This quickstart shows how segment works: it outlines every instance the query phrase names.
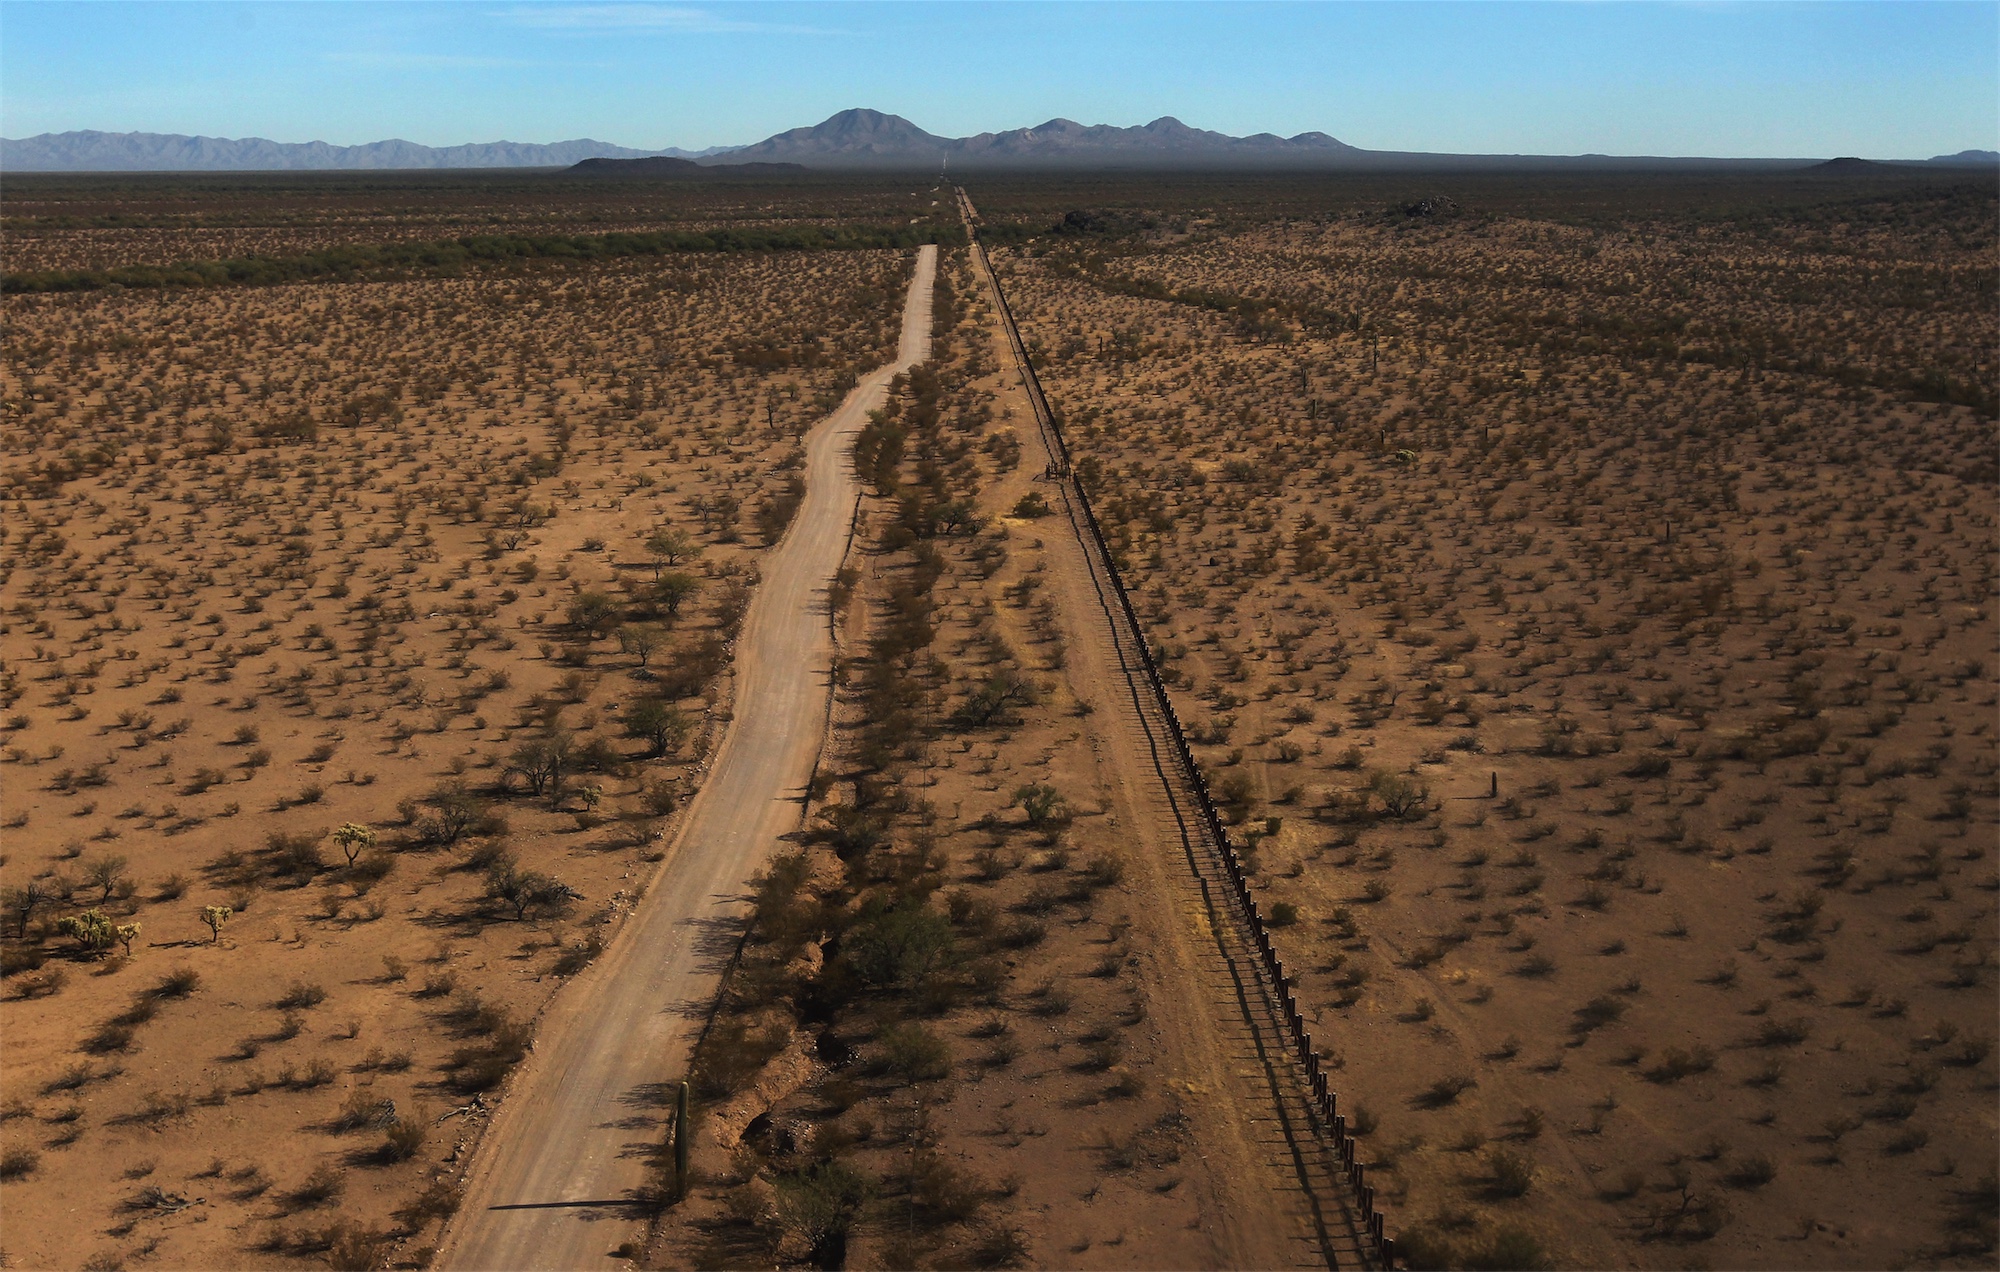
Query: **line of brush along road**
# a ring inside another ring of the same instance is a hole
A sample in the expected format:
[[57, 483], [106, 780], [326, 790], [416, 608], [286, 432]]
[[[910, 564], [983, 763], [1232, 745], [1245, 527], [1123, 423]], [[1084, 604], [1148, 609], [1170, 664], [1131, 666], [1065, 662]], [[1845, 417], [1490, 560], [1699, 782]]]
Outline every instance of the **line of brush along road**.
[[959, 227], [845, 225], [646, 232], [618, 232], [601, 235], [473, 235], [437, 241], [345, 245], [292, 256], [261, 256], [87, 270], [32, 271], [0, 275], [0, 293], [34, 293], [129, 288], [254, 286], [304, 282], [456, 275], [472, 268], [508, 266], [531, 261], [568, 262], [692, 253], [900, 249], [926, 244], [963, 242]]
[[484, 1140], [468, 1177], [464, 1203], [440, 1246], [438, 1266], [465, 1269], [566, 1269], [613, 1266], [613, 1249], [635, 1234], [640, 1215], [633, 1206], [671, 1110], [665, 1083], [683, 1072], [749, 910], [748, 881], [764, 866], [780, 836], [797, 828], [802, 794], [819, 748], [831, 684], [831, 640], [823, 605], [846, 543], [858, 486], [849, 461], [851, 441], [896, 375], [928, 358], [936, 247], [924, 246], [908, 291], [897, 358], [868, 375], [807, 437], [806, 498], [783, 540], [770, 552], [736, 647], [737, 690], [732, 724], [661, 870], [607, 954], [561, 993], [542, 1024], [538, 1043]]
[[[1130, 773], [1134, 791], [1145, 787], [1155, 843], [1163, 847], [1178, 841], [1191, 881], [1199, 890], [1202, 934], [1220, 960], [1228, 990], [1219, 1017], [1244, 1028], [1233, 1096], [1246, 1114], [1266, 1128], [1270, 1164], [1280, 1166], [1297, 1182], [1297, 1216], [1309, 1227], [1327, 1267], [1394, 1267], [1394, 1247], [1328, 1092], [1293, 1000], [1228, 843], [1144, 645], [1145, 641], [1082, 486], [1069, 473], [1069, 449], [1039, 383], [1010, 306], [979, 237], [972, 248], [993, 298], [1067, 516], [1087, 587], [1104, 621], [1090, 624], [1107, 640], [1105, 678], [1126, 691], [1111, 716], [1129, 759], [1141, 761]], [[979, 224], [978, 212], [962, 187], [954, 195], [969, 231]]]

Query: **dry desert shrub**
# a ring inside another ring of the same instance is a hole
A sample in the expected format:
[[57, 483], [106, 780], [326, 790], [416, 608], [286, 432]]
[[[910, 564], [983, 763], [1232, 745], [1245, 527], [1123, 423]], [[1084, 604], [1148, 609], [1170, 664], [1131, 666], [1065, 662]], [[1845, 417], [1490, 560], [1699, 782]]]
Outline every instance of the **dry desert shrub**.
[[[163, 1178], [189, 1153], [243, 1160], [279, 1139], [303, 1145], [298, 1175], [364, 1165], [384, 1186], [349, 1190], [346, 1244], [318, 1235], [295, 1255], [357, 1260], [467, 1135], [419, 1134], [417, 1093], [447, 1090], [472, 1129], [530, 1040], [526, 1024], [558, 984], [599, 952], [718, 739], [730, 642], [797, 489], [799, 435], [893, 349], [910, 252], [690, 253], [281, 286], [137, 289], [8, 296], [0, 386], [0, 644], [0, 753], [9, 799], [0, 936], [6, 1063], [34, 1089], [89, 1056], [88, 1088], [158, 1139]], [[568, 232], [862, 222], [908, 196], [828, 190], [817, 212], [794, 193], [700, 191], [611, 215], [602, 190], [416, 189], [400, 209], [365, 189], [274, 191], [226, 182], [205, 192], [75, 189], [7, 192], [12, 270], [162, 263], [230, 253], [298, 254], [341, 243], [441, 239], [514, 218]], [[41, 1163], [9, 1184], [30, 1210], [112, 1171], [120, 1129], [77, 1113], [34, 1120]], [[246, 1259], [228, 1236], [282, 1187], [211, 1194], [216, 1223], [163, 1252], [194, 1266]], [[337, 1139], [349, 1101], [405, 1110], [364, 1147]], [[151, 1102], [136, 1075], [165, 1066], [226, 1071]], [[487, 1015], [437, 1010], [471, 990]], [[536, 747], [546, 756], [531, 777], [513, 759]]]
[[[1924, 1258], [1939, 1245], [1949, 1180], [1992, 1147], [1966, 1113], [1991, 1095], [1987, 1053], [1956, 1069], [1927, 1058], [1993, 1028], [1995, 748], [1994, 267], [1991, 190], [1922, 179], [1842, 188], [1769, 180], [1679, 190], [1466, 178], [1450, 200], [1396, 198], [1386, 182], [1247, 179], [1194, 189], [1102, 183], [1099, 207], [1063, 210], [1045, 187], [999, 188], [982, 201], [1014, 305], [1208, 782], [1253, 870], [1260, 908], [1305, 916], [1275, 935], [1310, 1017], [1347, 1059], [1336, 1085], [1385, 1109], [1384, 1132], [1409, 1146], [1377, 1163], [1393, 1223], [1426, 1224], [1422, 1258], [1483, 1266], [1500, 1231], [1539, 1232], [1574, 1205], [1606, 1205], [1602, 1240], [1577, 1228], [1491, 1266], [1607, 1261], [1651, 1241], [1714, 1243], [1707, 1259], [1735, 1261], [1807, 1210], [1873, 1225], [1869, 1258]], [[1445, 1124], [1531, 1139], [1503, 1121], [1524, 1104], [1542, 1110], [1581, 1168], [1539, 1163], [1529, 1190], [1454, 1164]], [[1591, 1172], [1642, 1160], [1681, 1162], [1689, 1180], [1665, 1219], [1645, 1188], [1606, 1204]], [[1819, 1132], [1828, 1107], [1871, 1129], [1865, 1154]], [[1733, 1157], [1695, 1154], [1710, 1135], [1738, 1142]], [[1464, 1211], [1463, 1236], [1425, 1216]], [[1884, 1172], [1878, 1153], [1925, 1167]]]

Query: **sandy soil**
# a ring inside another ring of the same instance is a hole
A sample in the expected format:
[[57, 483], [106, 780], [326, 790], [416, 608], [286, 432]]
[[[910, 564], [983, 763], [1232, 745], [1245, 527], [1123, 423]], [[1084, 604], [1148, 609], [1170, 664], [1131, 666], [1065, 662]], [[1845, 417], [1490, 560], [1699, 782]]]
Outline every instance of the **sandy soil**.
[[[1213, 787], [1225, 798], [1299, 988], [1406, 1248], [1426, 1266], [1990, 1266], [1995, 1242], [1996, 555], [1992, 192], [1887, 183], [1708, 204], [1685, 186], [1530, 190], [1514, 205], [1426, 212], [1328, 202], [1338, 183], [1145, 183], [998, 258]], [[16, 297], [0, 302], [0, 955], [0, 1262], [19, 1267], [423, 1265], [546, 1004], [616, 939], [701, 787], [738, 688], [726, 669], [770, 546], [798, 511], [804, 433], [894, 349], [908, 254], [820, 253], [634, 261], [331, 286]], [[758, 918], [697, 1061], [697, 1189], [642, 1238], [626, 1211], [609, 1224], [645, 1266], [1273, 1266], [1312, 1260], [1190, 902], [1161, 854], [1057, 521], [1037, 514], [1033, 428], [966, 260], [940, 260], [936, 362], [903, 378], [860, 434], [870, 495], [839, 582], [833, 741], [814, 776], [806, 828], [750, 891]], [[846, 215], [895, 223], [949, 210], [921, 188], [536, 193], [443, 180], [394, 193], [251, 188], [140, 196], [81, 185], [7, 194], [8, 234], [50, 264], [108, 264], [493, 226], [603, 229]], [[1049, 225], [1094, 187], [1068, 180], [980, 202]]]
[[[6, 1257], [16, 1266], [244, 1266], [347, 1259], [420, 1262], [510, 1065], [525, 1054], [541, 1006], [615, 934], [701, 776], [730, 697], [726, 655], [769, 541], [789, 519], [802, 431], [844, 393], [844, 377], [889, 355], [908, 256], [859, 254], [690, 260], [519, 277], [202, 292], [9, 298], [3, 403], [6, 439], [4, 840], [6, 999], [0, 1005]], [[62, 925], [94, 911], [137, 930], [129, 948], [90, 949]], [[568, 741], [561, 786], [530, 796], [524, 752]], [[664, 748], [632, 733], [633, 706], [657, 698], [671, 707]], [[373, 832], [351, 864], [331, 832], [349, 822]], [[662, 526], [687, 536], [671, 562], [646, 546]], [[231, 909], [218, 937], [202, 922], [208, 906]]]
[[[1903, 232], [1856, 213], [1847, 239], [1798, 241], [1807, 259], [1772, 255], [1769, 230], [1651, 221], [1619, 233], [1519, 219], [1429, 226], [1370, 220], [1241, 229], [1101, 257], [1053, 245], [1013, 256], [1009, 286], [1070, 429], [1210, 775], [1259, 861], [1260, 905], [1296, 918], [1280, 947], [1301, 968], [1313, 1032], [1340, 1050], [1343, 1096], [1368, 1106], [1370, 1154], [1420, 1259], [1576, 1266], [1981, 1264], [1993, 1248], [1995, 820], [1992, 420], [1973, 408], [1797, 370], [1721, 370], [1701, 335], [1753, 323], [1887, 377], [1889, 330], [1911, 372], [1960, 366], [1993, 340], [1993, 314], [1968, 281], [1996, 259], [1990, 232], [1915, 217]], [[1566, 284], [1553, 303], [1620, 321], [1522, 339], [1523, 291]], [[1930, 298], [1922, 319], [1898, 326], [1859, 281], [1898, 267]], [[1814, 280], [1772, 313], [1769, 277], [1789, 271]], [[1678, 321], [1682, 360], [1637, 342]], [[1317, 327], [1315, 314], [1366, 314], [1362, 330]]]

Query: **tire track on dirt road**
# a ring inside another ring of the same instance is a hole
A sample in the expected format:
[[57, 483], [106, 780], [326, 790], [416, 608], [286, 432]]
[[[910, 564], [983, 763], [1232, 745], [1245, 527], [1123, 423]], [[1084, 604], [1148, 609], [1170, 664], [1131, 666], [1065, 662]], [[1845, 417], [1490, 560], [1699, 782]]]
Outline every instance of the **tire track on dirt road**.
[[824, 596], [846, 547], [858, 487], [848, 458], [853, 437], [883, 400], [894, 376], [927, 358], [937, 248], [921, 247], [906, 300], [897, 359], [869, 374], [807, 437], [806, 496], [789, 530], [768, 556], [735, 648], [735, 716], [658, 874], [604, 957], [560, 992], [472, 1164], [461, 1209], [441, 1243], [436, 1265], [460, 1270], [565, 1269], [623, 1266], [614, 1249], [639, 1233], [638, 1196], [669, 1114], [666, 1080], [682, 1075], [749, 912], [748, 884], [781, 836], [794, 830], [823, 732], [832, 653]]

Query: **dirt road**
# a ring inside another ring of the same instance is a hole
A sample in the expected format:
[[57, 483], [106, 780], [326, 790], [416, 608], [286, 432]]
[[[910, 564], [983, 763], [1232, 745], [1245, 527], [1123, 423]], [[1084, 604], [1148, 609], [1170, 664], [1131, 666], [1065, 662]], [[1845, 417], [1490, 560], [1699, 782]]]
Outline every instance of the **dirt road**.
[[708, 1010], [747, 911], [747, 885], [781, 835], [795, 829], [824, 724], [832, 652], [823, 597], [844, 550], [857, 488], [847, 460], [851, 438], [884, 397], [892, 376], [927, 357], [936, 248], [922, 247], [906, 302], [897, 359], [869, 375], [808, 437], [807, 495], [786, 537], [770, 554], [736, 648], [735, 720], [663, 866], [619, 938], [592, 969], [563, 991], [541, 1026], [538, 1044], [486, 1136], [468, 1179], [465, 1200], [441, 1247], [437, 1265], [457, 1269], [567, 1269], [616, 1266], [612, 1251], [639, 1231], [630, 1195], [643, 1182], [648, 1155], [661, 1140], [665, 1082], [683, 1076], [693, 1040]]
[[[1291, 1063], [1275, 986], [1263, 975], [1245, 917], [1231, 908], [1216, 846], [1204, 839], [1190, 805], [1191, 790], [1167, 753], [1166, 725], [1141, 670], [1140, 635], [1116, 597], [1107, 562], [1085, 528], [1070, 480], [1053, 486], [1072, 533], [1049, 535], [1050, 593], [1062, 615], [1071, 653], [1066, 670], [1075, 692], [1096, 707], [1091, 718], [1119, 812], [1155, 897], [1169, 898], [1182, 923], [1161, 925], [1156, 934], [1175, 955], [1163, 962], [1154, 999], [1171, 1022], [1190, 1087], [1225, 1095], [1195, 1111], [1214, 1181], [1215, 1242], [1221, 1266], [1376, 1266], [1380, 1255], [1345, 1193], [1345, 1166], [1314, 1123], [1304, 1073]], [[1023, 368], [1015, 395], [1025, 413], [1045, 426], [1026, 430], [1027, 456], [1054, 468], [1059, 450]], [[995, 348], [1002, 361], [1022, 366], [1023, 349], [1009, 333], [1002, 303]], [[997, 302], [1001, 294], [982, 251], [973, 256]], [[961, 189], [956, 199], [970, 229], [977, 225], [977, 212]]]

